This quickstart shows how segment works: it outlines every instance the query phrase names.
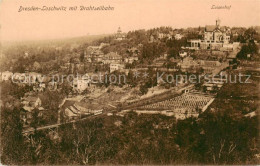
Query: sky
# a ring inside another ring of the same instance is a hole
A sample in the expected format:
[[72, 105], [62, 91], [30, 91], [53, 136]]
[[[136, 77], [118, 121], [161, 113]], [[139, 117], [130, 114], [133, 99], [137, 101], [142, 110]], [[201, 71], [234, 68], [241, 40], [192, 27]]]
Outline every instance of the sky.
[[[127, 32], [131, 30], [142, 29], [146, 29], [163, 26], [170, 26], [174, 28], [178, 28], [195, 27], [215, 24], [215, 21], [218, 17], [221, 21], [221, 25], [230, 26], [240, 26], [247, 27], [260, 25], [260, 0], [0, 0], [0, 22], [1, 26], [0, 33], [0, 41], [18, 41], [27, 40], [50, 39], [73, 37], [89, 35], [108, 34], [115, 33], [120, 25], [123, 32]], [[20, 6], [27, 7], [36, 6], [40, 7], [44, 6], [57, 7], [63, 6], [67, 7], [74, 6], [109, 6], [114, 7], [114, 11], [67, 11], [34, 11], [28, 11], [18, 12]], [[231, 9], [211, 9], [212, 5], [219, 6], [231, 6]]]

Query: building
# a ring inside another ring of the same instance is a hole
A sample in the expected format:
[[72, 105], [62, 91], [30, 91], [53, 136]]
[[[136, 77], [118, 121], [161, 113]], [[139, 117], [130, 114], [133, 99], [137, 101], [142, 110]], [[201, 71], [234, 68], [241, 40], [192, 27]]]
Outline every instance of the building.
[[33, 110], [32, 109], [40, 107], [42, 103], [40, 98], [39, 97], [29, 96], [22, 99], [22, 104], [24, 104], [24, 107], [23, 108], [29, 111]]
[[87, 89], [89, 86], [90, 88], [91, 82], [91, 78], [90, 80], [89, 76], [85, 75], [85, 76], [80, 77], [82, 78], [78, 78], [74, 79], [72, 84], [73, 90], [80, 93]]
[[87, 51], [91, 51], [89, 52], [95, 51], [100, 49], [100, 47], [98, 46], [88, 46], [87, 49]]
[[93, 47], [89, 48], [89, 46], [87, 50], [84, 54], [84, 57], [86, 62], [102, 62], [102, 61], [104, 54], [99, 48], [99, 47], [96, 49], [91, 48]]
[[23, 122], [24, 127], [28, 125], [30, 125], [31, 122], [33, 117], [33, 110], [36, 109], [39, 111], [37, 116], [41, 117], [42, 115], [42, 111], [45, 109], [42, 107], [41, 106], [42, 103], [39, 97], [32, 96], [28, 96], [23, 98], [22, 99], [23, 109], [20, 115]]
[[138, 56], [130, 56], [128, 57], [127, 57], [123, 60], [127, 63], [128, 63], [132, 64], [134, 61], [138, 61]]
[[58, 81], [54, 80], [52, 80], [52, 81], [48, 83], [48, 89], [52, 91], [54, 91], [58, 89]]
[[165, 35], [164, 33], [158, 33], [157, 37], [159, 38], [157, 39], [162, 39], [166, 36]]
[[229, 28], [220, 26], [220, 21], [218, 18], [216, 21], [216, 25], [209, 25], [205, 26], [203, 37], [203, 40], [195, 39], [187, 41], [190, 43], [190, 49], [205, 49], [216, 50], [220, 50], [225, 44], [229, 44], [230, 40], [230, 36], [231, 32]]
[[103, 49], [101, 48], [111, 45], [108, 43], [102, 43], [104, 42], [100, 43], [99, 48], [99, 49]]
[[58, 107], [60, 108], [58, 114], [58, 123], [62, 122], [66, 122], [86, 117], [86, 116], [95, 115], [101, 114], [103, 111], [103, 106], [99, 104], [92, 100], [88, 101], [82, 102], [72, 100], [68, 100], [64, 99], [66, 100]]
[[191, 45], [187, 48], [196, 50], [200, 49], [201, 40], [199, 39], [193, 39], [188, 41], [190, 44]]
[[184, 51], [180, 51], [179, 54], [179, 56], [183, 58], [187, 56], [188, 54], [188, 53]]
[[111, 52], [103, 56], [102, 61], [104, 64], [117, 63], [121, 63], [122, 61], [122, 57], [118, 54], [114, 52]]
[[157, 41], [155, 35], [151, 35], [149, 39], [149, 43], [152, 43]]
[[124, 64], [116, 63], [111, 63], [110, 66], [110, 73], [112, 73], [112, 72], [124, 69], [125, 65]]
[[161, 40], [161, 39], [165, 39], [165, 38], [169, 40], [172, 39], [172, 35], [169, 33], [163, 33], [159, 32], [157, 35], [157, 38]]
[[177, 33], [177, 35], [176, 33], [174, 37], [175, 39], [176, 40], [181, 40], [183, 37], [183, 35], [179, 33]]
[[121, 41], [121, 40], [125, 40], [126, 38], [125, 34], [123, 33], [122, 32], [121, 28], [119, 27], [115, 36], [116, 38], [116, 40]]

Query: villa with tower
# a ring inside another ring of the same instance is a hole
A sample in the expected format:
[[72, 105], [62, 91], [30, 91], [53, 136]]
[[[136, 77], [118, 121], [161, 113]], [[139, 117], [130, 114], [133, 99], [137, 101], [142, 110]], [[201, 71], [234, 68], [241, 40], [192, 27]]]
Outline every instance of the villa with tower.
[[220, 21], [218, 18], [215, 25], [206, 25], [203, 34], [203, 39], [193, 39], [188, 41], [190, 44], [190, 49], [201, 49], [214, 50], [229, 49], [233, 49], [233, 45], [231, 44], [230, 43], [230, 36], [231, 32], [230, 28], [229, 28], [225, 26], [220, 26]]

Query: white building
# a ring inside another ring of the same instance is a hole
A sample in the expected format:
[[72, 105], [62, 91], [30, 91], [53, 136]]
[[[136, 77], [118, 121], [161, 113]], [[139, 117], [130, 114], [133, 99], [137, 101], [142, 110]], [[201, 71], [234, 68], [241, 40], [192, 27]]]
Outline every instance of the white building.
[[184, 51], [180, 51], [179, 54], [179, 56], [183, 58], [187, 56], [188, 54], [188, 53]]
[[220, 26], [220, 20], [216, 20], [216, 25], [207, 25], [205, 28], [203, 38], [202, 40], [196, 39], [188, 41], [189, 43], [190, 41], [190, 49], [203, 49], [220, 50], [225, 44], [225, 46], [228, 50], [229, 46], [231, 49], [231, 46], [226, 45], [229, 44], [230, 40], [230, 36], [231, 32], [229, 28]]
[[174, 36], [175, 40], [179, 40], [183, 38], [183, 35], [178, 33]]
[[89, 86], [90, 88], [91, 82], [91, 78], [90, 80], [89, 76], [85, 75], [85, 76], [80, 77], [82, 78], [77, 78], [73, 80], [73, 85], [72, 83], [73, 89], [73, 90], [78, 92], [82, 92], [88, 88]]
[[124, 67], [124, 64], [116, 63], [111, 63], [110, 66], [110, 73], [114, 72], [115, 71], [124, 69], [125, 65]]
[[112, 52], [109, 53], [103, 56], [102, 62], [105, 64], [116, 63], [121, 63], [122, 62], [122, 58], [119, 54]]
[[127, 63], [128, 63], [132, 64], [134, 61], [138, 61], [138, 56], [131, 56], [126, 58], [123, 60]]

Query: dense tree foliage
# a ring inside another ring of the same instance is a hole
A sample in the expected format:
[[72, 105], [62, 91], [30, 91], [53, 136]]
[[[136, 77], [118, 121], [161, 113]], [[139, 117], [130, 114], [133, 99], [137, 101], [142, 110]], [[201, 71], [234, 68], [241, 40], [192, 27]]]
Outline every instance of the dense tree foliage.
[[[257, 54], [258, 52], [258, 48], [259, 50], [258, 46], [253, 42], [255, 41], [251, 41], [247, 44], [243, 45], [240, 51], [237, 55], [237, 58], [242, 59], [249, 59], [254, 55], [252, 54]], [[248, 54], [250, 54], [249, 58], [248, 55]]]
[[[34, 164], [100, 164], [104, 163], [123, 164], [186, 164], [190, 163], [205, 164], [227, 164], [238, 163], [243, 164], [256, 163], [254, 155], [257, 153], [258, 119], [256, 118], [234, 117], [226, 111], [217, 113], [209, 112], [198, 119], [189, 118], [184, 120], [176, 121], [173, 117], [169, 117], [157, 115], [138, 115], [131, 112], [124, 117], [108, 117], [104, 118], [79, 122], [62, 126], [58, 129], [59, 139], [51, 139], [48, 133], [43, 131], [37, 132], [31, 136], [31, 140], [26, 143], [22, 138], [18, 123], [20, 121], [15, 121], [16, 124], [9, 124], [13, 128], [11, 132], [6, 133], [9, 139], [4, 142], [4, 150], [2, 154], [2, 162], [7, 163]], [[14, 147], [9, 145], [10, 141], [15, 141]], [[7, 123], [11, 123], [12, 118]], [[10, 138], [10, 134], [15, 135]], [[6, 135], [2, 135], [4, 139]], [[3, 127], [7, 128], [5, 124]]]

